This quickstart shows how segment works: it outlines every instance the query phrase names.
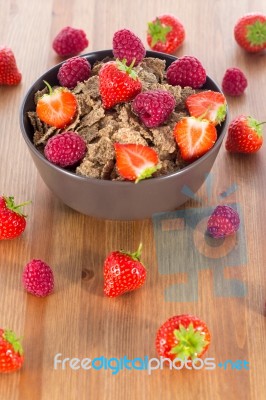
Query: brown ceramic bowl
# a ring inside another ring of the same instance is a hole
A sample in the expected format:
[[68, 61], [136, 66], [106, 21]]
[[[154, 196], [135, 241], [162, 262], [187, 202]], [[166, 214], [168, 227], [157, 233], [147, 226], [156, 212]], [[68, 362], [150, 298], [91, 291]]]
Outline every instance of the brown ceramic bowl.
[[[131, 220], [149, 218], [155, 213], [171, 211], [186, 202], [188, 198], [183, 190], [186, 186], [194, 193], [198, 190], [205, 180], [212, 167], [221, 146], [226, 130], [226, 120], [218, 128], [218, 139], [213, 148], [199, 159], [188, 166], [174, 173], [168, 175], [141, 181], [137, 184], [129, 182], [111, 181], [79, 176], [74, 173], [63, 169], [49, 162], [33, 145], [33, 129], [27, 116], [27, 112], [35, 109], [34, 98], [35, 92], [43, 87], [43, 79], [54, 85], [58, 84], [57, 77], [58, 69], [62, 64], [58, 64], [43, 74], [30, 88], [23, 101], [20, 112], [20, 124], [23, 136], [35, 164], [43, 180], [52, 192], [67, 205], [81, 213], [100, 218], [123, 220]], [[112, 50], [106, 50], [89, 53], [85, 56], [91, 64], [108, 56], [113, 57]], [[157, 57], [165, 60], [168, 67], [177, 57], [151, 51], [147, 51], [146, 57]], [[217, 91], [221, 91], [213, 80], [208, 77], [202, 88]]]

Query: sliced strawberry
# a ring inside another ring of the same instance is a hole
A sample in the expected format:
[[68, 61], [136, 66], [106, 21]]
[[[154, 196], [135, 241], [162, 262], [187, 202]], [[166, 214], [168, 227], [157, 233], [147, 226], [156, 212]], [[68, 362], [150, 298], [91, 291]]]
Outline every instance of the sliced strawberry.
[[177, 143], [180, 149], [181, 155], [184, 160], [190, 162], [200, 157], [205, 154], [208, 150], [212, 148], [217, 139], [217, 132], [215, 127], [212, 123], [205, 119], [200, 119], [193, 117], [184, 117], [177, 123], [174, 129], [174, 136]]
[[158, 155], [155, 150], [147, 146], [139, 144], [124, 144], [116, 143], [114, 144], [116, 155], [116, 163], [117, 169], [119, 173], [123, 178], [134, 181], [136, 183], [143, 179], [151, 177], [153, 173], [161, 167], [159, 163], [159, 159]]
[[38, 100], [36, 110], [38, 116], [40, 120], [48, 124], [57, 128], [63, 128], [67, 126], [72, 120], [76, 113], [77, 109], [77, 101], [75, 95], [69, 91], [65, 88], [58, 88], [54, 90], [51, 87], [46, 81], [45, 83], [49, 90], [49, 94], [45, 94]]
[[204, 118], [211, 122], [215, 125], [219, 124], [225, 119], [226, 113], [226, 101], [225, 97], [222, 93], [209, 90], [210, 91], [205, 91], [194, 94], [189, 96], [186, 100], [186, 105], [191, 116]]

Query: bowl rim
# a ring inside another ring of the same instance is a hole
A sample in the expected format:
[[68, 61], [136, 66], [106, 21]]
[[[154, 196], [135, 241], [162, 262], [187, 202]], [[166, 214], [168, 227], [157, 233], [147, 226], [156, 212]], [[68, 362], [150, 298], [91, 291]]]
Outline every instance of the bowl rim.
[[[101, 185], [119, 185], [128, 186], [135, 182], [127, 181], [106, 180], [97, 178], [78, 175], [76, 173], [60, 167], [48, 161], [44, 156], [34, 145], [27, 133], [24, 124], [24, 112], [25, 105], [29, 97], [32, 93], [38, 82], [44, 78], [47, 74], [59, 69], [60, 67], [67, 60], [63, 60], [62, 62], [58, 63], [44, 72], [39, 78], [35, 80], [25, 94], [20, 107], [19, 119], [20, 127], [24, 139], [30, 150], [44, 163], [51, 168], [74, 179], [85, 182], [92, 182]], [[190, 164], [181, 169], [171, 173], [157, 177], [142, 180], [137, 184], [146, 185], [158, 184], [161, 181], [165, 181], [180, 176], [185, 175], [205, 161], [214, 152], [220, 147], [225, 137], [228, 118], [228, 103], [227, 105], [226, 119], [223, 122], [222, 130], [217, 140], [211, 149], [201, 157]], [[150, 50], [146, 50], [146, 54], [145, 57], [155, 57], [165, 60], [171, 60], [171, 63], [180, 57]], [[91, 52], [79, 55], [79, 57], [87, 58], [95, 55], [96, 58], [102, 56], [103, 58], [113, 55], [112, 49], [108, 49], [104, 50], [92, 51]], [[216, 82], [207, 75], [207, 80], [211, 81], [219, 90], [223, 94], [222, 90]]]

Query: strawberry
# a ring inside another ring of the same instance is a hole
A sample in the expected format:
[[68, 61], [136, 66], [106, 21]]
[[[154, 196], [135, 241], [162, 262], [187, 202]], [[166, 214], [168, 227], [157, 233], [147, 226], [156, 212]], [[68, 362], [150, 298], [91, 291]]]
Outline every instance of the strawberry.
[[26, 216], [22, 213], [21, 208], [30, 202], [26, 202], [19, 205], [15, 205], [14, 201], [14, 197], [8, 197], [2, 196], [0, 199], [0, 240], [5, 239], [11, 239], [15, 238], [19, 236], [24, 232], [26, 225]]
[[211, 339], [210, 333], [205, 322], [194, 316], [186, 314], [182, 315], [179, 315], [169, 318], [159, 329], [156, 336], [156, 347], [158, 355], [173, 360], [177, 358], [181, 360], [192, 360], [196, 358], [201, 358], [208, 349]]
[[19, 370], [22, 366], [24, 361], [23, 350], [22, 346], [19, 339], [17, 339], [13, 331], [9, 330], [5, 330], [0, 328], [0, 373], [13, 372]]
[[151, 177], [153, 173], [157, 171], [161, 167], [159, 163], [159, 158], [157, 152], [153, 149], [147, 146], [139, 144], [124, 144], [116, 143], [114, 144], [116, 156], [116, 166], [119, 174], [124, 178], [133, 181], [136, 183], [143, 179]]
[[186, 100], [186, 105], [191, 116], [204, 118], [211, 122], [215, 125], [220, 124], [225, 119], [226, 113], [226, 101], [225, 97], [222, 93], [209, 90], [190, 95]]
[[111, 108], [117, 104], [123, 102], [127, 102], [133, 99], [141, 90], [142, 86], [137, 74], [133, 68], [135, 60], [134, 58], [130, 66], [126, 66], [126, 60], [121, 61], [117, 60], [116, 62], [112, 61], [107, 63], [100, 69], [99, 76], [99, 89], [103, 104], [104, 108], [108, 109]]
[[65, 88], [56, 88], [54, 91], [49, 84], [45, 82], [49, 90], [49, 94], [45, 94], [38, 99], [36, 110], [38, 116], [40, 120], [48, 124], [57, 128], [63, 128], [67, 126], [73, 119], [76, 113], [77, 109], [77, 101], [75, 95]]
[[141, 287], [144, 283], [146, 278], [146, 269], [140, 261], [141, 252], [142, 248], [142, 244], [140, 244], [138, 250], [133, 253], [129, 253], [122, 251], [115, 251], [110, 253], [106, 259], [104, 263], [104, 292], [106, 296], [111, 297], [116, 297], [125, 293], [136, 289]]
[[193, 117], [184, 117], [177, 123], [174, 129], [174, 136], [177, 143], [180, 149], [181, 155], [184, 160], [188, 162], [191, 162], [205, 154], [208, 150], [212, 148], [217, 139], [217, 132], [215, 127], [212, 123], [205, 119], [201, 119]]
[[250, 13], [241, 17], [236, 23], [234, 29], [234, 35], [235, 39], [239, 46], [248, 52], [256, 53], [262, 51], [266, 48], [266, 15], [261, 13]]
[[171, 54], [175, 52], [179, 48], [183, 42], [185, 38], [185, 30], [183, 24], [175, 17], [171, 15], [166, 14], [158, 17], [153, 21], [148, 24], [147, 40], [148, 44], [152, 50], [166, 53]]
[[263, 143], [262, 129], [262, 125], [264, 122], [260, 123], [255, 119], [249, 116], [240, 115], [231, 122], [228, 129], [228, 133], [225, 145], [227, 151], [235, 153], [254, 153], [258, 151], [261, 147]]
[[11, 49], [5, 46], [0, 46], [0, 85], [17, 85], [21, 82], [22, 76], [17, 67], [17, 66], [14, 54]]

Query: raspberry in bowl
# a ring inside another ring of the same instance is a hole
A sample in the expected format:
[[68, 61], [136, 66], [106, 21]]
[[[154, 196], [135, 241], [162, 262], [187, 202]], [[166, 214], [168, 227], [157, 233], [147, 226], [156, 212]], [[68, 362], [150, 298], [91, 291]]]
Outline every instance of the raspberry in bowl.
[[[192, 126], [197, 129], [198, 119], [194, 112], [200, 112], [201, 99], [195, 95], [205, 92], [207, 99], [215, 92], [222, 92], [212, 79], [206, 75], [205, 80], [200, 88], [182, 87], [178, 85], [172, 85], [167, 82], [167, 69], [178, 59], [173, 56], [147, 50], [145, 57], [133, 68], [139, 78], [141, 85], [137, 82], [128, 95], [131, 100], [119, 99], [116, 104], [111, 103], [110, 94], [112, 88], [108, 87], [108, 79], [113, 76], [115, 62], [112, 50], [103, 50], [81, 56], [91, 65], [90, 77], [83, 82], [78, 82], [74, 89], [63, 89], [75, 96], [77, 103], [76, 111], [72, 111], [69, 121], [58, 128], [40, 121], [36, 112], [36, 103], [44, 94], [48, 95], [48, 89], [44, 82], [48, 82], [53, 94], [59, 87], [58, 73], [63, 64], [57, 65], [42, 75], [31, 87], [25, 97], [20, 112], [20, 123], [23, 136], [35, 164], [42, 178], [51, 191], [68, 206], [82, 213], [99, 218], [122, 220], [130, 220], [150, 218], [154, 213], [172, 211], [189, 199], [182, 189], [187, 185], [194, 193], [200, 188], [210, 171], [218, 153], [225, 135], [226, 118], [221, 121], [204, 122], [204, 126], [199, 128], [213, 135], [210, 143], [201, 143], [201, 150], [189, 149], [183, 133]], [[46, 158], [45, 149], [49, 139], [67, 131], [81, 136], [87, 147], [85, 152], [81, 149], [82, 156], [76, 158], [74, 164], [62, 167]], [[150, 117], [144, 105], [148, 102], [153, 105], [154, 114]], [[122, 62], [118, 65], [121, 70], [133, 67]], [[189, 103], [190, 113], [186, 104], [187, 100], [190, 96], [196, 96]], [[179, 135], [175, 131], [175, 127], [180, 122]], [[133, 162], [137, 158], [137, 168]], [[201, 80], [204, 73], [201, 68]]]

